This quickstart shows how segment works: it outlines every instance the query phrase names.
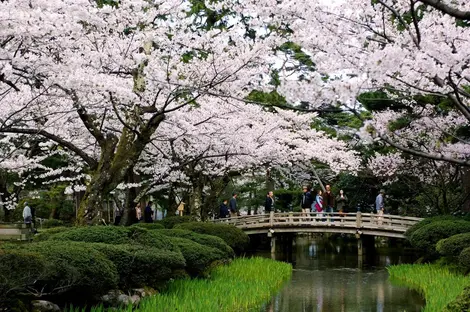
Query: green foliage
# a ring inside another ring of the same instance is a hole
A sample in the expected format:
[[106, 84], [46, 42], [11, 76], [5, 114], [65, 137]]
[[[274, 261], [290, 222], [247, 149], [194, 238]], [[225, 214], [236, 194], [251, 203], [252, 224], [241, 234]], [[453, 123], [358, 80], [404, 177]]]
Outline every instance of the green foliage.
[[157, 222], [151, 223], [144, 223], [140, 222], [140, 223], [133, 224], [131, 227], [135, 228], [136, 227], [143, 228], [148, 230], [152, 230], [163, 229], [166, 227], [161, 223], [155, 223]]
[[315, 65], [312, 60], [310, 56], [303, 51], [301, 46], [293, 42], [288, 41], [281, 45], [278, 49], [283, 52], [290, 56], [295, 60], [299, 62], [301, 69], [305, 69], [310, 71], [314, 71], [315, 69]]
[[176, 270], [183, 270], [185, 266], [185, 261], [181, 253], [136, 245], [114, 245], [98, 243], [89, 244], [93, 248], [104, 254], [106, 258], [113, 262], [117, 270], [119, 278], [119, 285], [120, 289], [127, 289], [146, 286], [155, 287], [172, 277], [172, 273]]
[[457, 257], [461, 253], [464, 248], [470, 247], [470, 231], [469, 233], [465, 233], [454, 235], [448, 238], [438, 241], [436, 246], [436, 250], [442, 255], [449, 257]]
[[64, 292], [71, 292], [87, 296], [95, 296], [103, 294], [117, 286], [118, 277], [115, 265], [102, 254], [86, 243], [80, 242], [63, 242], [53, 240], [30, 244], [27, 248], [32, 252], [38, 253], [43, 257], [50, 268], [43, 277], [41, 282], [36, 284], [35, 287], [44, 288], [46, 292], [54, 292], [55, 288], [63, 289]]
[[469, 270], [470, 272], [470, 247], [466, 247], [468, 248], [463, 249], [460, 254], [458, 260], [459, 258], [459, 263], [462, 268], [468, 272]]
[[249, 237], [241, 230], [232, 225], [197, 222], [193, 222], [189, 223], [183, 223], [175, 226], [175, 228], [187, 230], [202, 234], [206, 234], [219, 237], [223, 239], [236, 253], [243, 251], [249, 242]]
[[193, 217], [189, 216], [170, 216], [165, 218], [158, 222], [164, 226], [164, 228], [169, 229], [173, 228], [176, 225], [182, 223], [186, 223], [195, 221], [195, 219]]
[[223, 253], [225, 257], [233, 257], [234, 253], [233, 249], [229, 246], [227, 244], [224, 240], [218, 237], [210, 235], [201, 234], [186, 230], [178, 229], [167, 229], [159, 231], [159, 232], [170, 237], [176, 237], [188, 239], [202, 245], [215, 248], [219, 250]]
[[56, 227], [62, 227], [64, 226], [64, 222], [60, 220], [56, 219], [47, 219], [42, 223], [42, 227], [46, 229]]
[[45, 259], [40, 254], [23, 250], [0, 250], [0, 310], [5, 309], [13, 304], [14, 298], [20, 293], [25, 291], [29, 287], [33, 287], [36, 281], [42, 278], [42, 274], [46, 265]]
[[276, 90], [274, 90], [270, 92], [266, 92], [255, 90], [254, 90], [250, 92], [250, 94], [245, 98], [249, 101], [255, 102], [257, 103], [266, 104], [266, 106], [286, 107], [290, 107], [289, 106], [284, 96], [280, 95]]
[[[260, 311], [263, 304], [269, 302], [273, 296], [291, 276], [293, 268], [290, 264], [263, 258], [253, 258], [249, 259], [236, 259], [230, 265], [218, 267], [211, 272], [211, 278], [207, 280], [201, 279], [192, 279], [176, 280], [171, 283], [166, 291], [142, 300], [135, 312], [162, 312], [195, 311], [213, 312], [226, 311]], [[116, 312], [129, 312], [128, 308], [121, 308]], [[104, 312], [104, 309], [97, 308], [94, 312]]]
[[139, 228], [135, 228], [130, 230], [129, 235], [130, 233], [130, 238], [133, 243], [164, 250], [174, 251], [178, 251], [178, 247], [172, 242], [171, 238], [158, 232], [153, 230], [151, 231], [145, 229]]
[[210, 265], [213, 262], [219, 260], [223, 260], [224, 256], [223, 252], [218, 249], [211, 247], [205, 246], [188, 239], [176, 237], [170, 239], [179, 249], [183, 255], [186, 263], [186, 270], [190, 275], [195, 276], [202, 274]]
[[49, 240], [53, 235], [70, 230], [73, 228], [67, 227], [53, 227], [53, 228], [42, 230], [36, 235], [33, 237], [34, 241], [42, 241]]
[[409, 239], [414, 232], [429, 224], [433, 223], [437, 221], [443, 221], [450, 220], [452, 221], [459, 220], [459, 218], [454, 216], [448, 215], [444, 215], [442, 216], [438, 216], [426, 218], [410, 227], [405, 234], [405, 236]]
[[[447, 305], [443, 311], [444, 312], [466, 312], [470, 311], [470, 286], [467, 286], [461, 294], [454, 300]], [[470, 253], [468, 255], [470, 258]]]
[[[442, 312], [447, 305], [452, 302], [462, 292], [465, 287], [470, 285], [470, 279], [464, 276], [453, 273], [447, 268], [436, 265], [412, 265], [406, 264], [404, 265], [392, 266], [387, 269], [392, 280], [413, 288], [423, 293], [426, 300], [426, 305], [423, 312]], [[453, 312], [457, 310], [448, 310]]]
[[87, 227], [76, 227], [66, 231], [51, 236], [51, 240], [70, 241], [85, 242], [96, 243], [119, 244], [124, 244], [129, 242], [129, 229], [124, 227], [114, 226], [91, 226]]
[[442, 221], [436, 221], [429, 224], [425, 225], [418, 229], [413, 232], [410, 237], [410, 241], [413, 246], [428, 254], [434, 254], [436, 250], [436, 243], [440, 240], [458, 234], [463, 233], [470, 232], [470, 222], [462, 220], [453, 221], [449, 220], [444, 220]]

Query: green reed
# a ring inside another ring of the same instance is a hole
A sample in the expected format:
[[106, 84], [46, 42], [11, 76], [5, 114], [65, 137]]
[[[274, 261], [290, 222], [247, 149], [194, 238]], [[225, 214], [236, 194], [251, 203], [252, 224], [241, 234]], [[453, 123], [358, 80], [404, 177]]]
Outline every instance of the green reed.
[[[167, 289], [163, 292], [154, 296], [143, 299], [136, 309], [131, 306], [112, 310], [119, 312], [162, 312], [183, 311], [187, 312], [196, 311], [212, 312], [249, 311], [256, 310], [269, 301], [272, 297], [291, 276], [292, 268], [290, 264], [275, 261], [263, 258], [242, 258], [234, 260], [230, 265], [217, 267], [212, 271], [209, 279], [190, 279], [176, 280], [170, 283]], [[91, 308], [91, 312], [104, 312], [109, 310], [100, 306]], [[71, 308], [68, 312], [79, 312], [84, 310]]]
[[458, 296], [463, 291], [464, 287], [470, 285], [470, 277], [468, 277], [451, 272], [448, 268], [433, 264], [403, 264], [405, 265], [390, 266], [388, 270], [391, 280], [420, 291], [424, 296], [426, 300], [425, 312], [442, 312], [446, 306]]

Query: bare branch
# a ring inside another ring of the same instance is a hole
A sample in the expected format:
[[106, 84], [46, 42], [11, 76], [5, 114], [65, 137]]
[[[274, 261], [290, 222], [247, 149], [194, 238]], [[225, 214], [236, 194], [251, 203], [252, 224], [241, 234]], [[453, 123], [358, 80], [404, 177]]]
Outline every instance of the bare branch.
[[447, 5], [444, 1], [440, 0], [417, 0], [432, 7], [441, 12], [462, 20], [470, 20], [470, 11], [462, 11], [449, 5]]

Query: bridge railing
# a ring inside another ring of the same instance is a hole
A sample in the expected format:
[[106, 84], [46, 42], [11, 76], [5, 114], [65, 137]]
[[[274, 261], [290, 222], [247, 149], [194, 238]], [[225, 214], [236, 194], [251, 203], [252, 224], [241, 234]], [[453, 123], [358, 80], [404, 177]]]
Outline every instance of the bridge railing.
[[268, 214], [248, 215], [224, 219], [217, 219], [212, 222], [221, 222], [231, 224], [243, 229], [258, 228], [265, 228], [289, 226], [338, 226], [356, 228], [358, 229], [363, 228], [382, 229], [393, 230], [401, 232], [405, 232], [411, 226], [422, 220], [421, 218], [393, 215], [382, 215], [367, 213], [355, 213], [323, 212], [319, 213], [315, 212], [306, 213], [298, 212], [288, 212], [272, 213]]

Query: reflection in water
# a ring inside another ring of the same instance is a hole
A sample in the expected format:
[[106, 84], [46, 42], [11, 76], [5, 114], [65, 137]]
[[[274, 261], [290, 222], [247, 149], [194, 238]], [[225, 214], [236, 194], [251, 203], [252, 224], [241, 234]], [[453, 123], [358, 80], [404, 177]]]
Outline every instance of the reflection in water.
[[[338, 241], [300, 237], [296, 239], [296, 248], [286, 253], [279, 253], [274, 256], [277, 260], [292, 262], [294, 269], [292, 279], [272, 300], [263, 310], [271, 312], [296, 312], [300, 311], [335, 312], [339, 311], [344, 312], [352, 311], [365, 312], [373, 312], [421, 311], [424, 305], [424, 301], [419, 294], [406, 288], [392, 285], [388, 279], [388, 274], [385, 268], [388, 265], [410, 262], [412, 258], [401, 251], [389, 249], [378, 252], [374, 250], [366, 250], [363, 257], [357, 258], [357, 244], [347, 244]], [[264, 256], [271, 257], [269, 253]]]

